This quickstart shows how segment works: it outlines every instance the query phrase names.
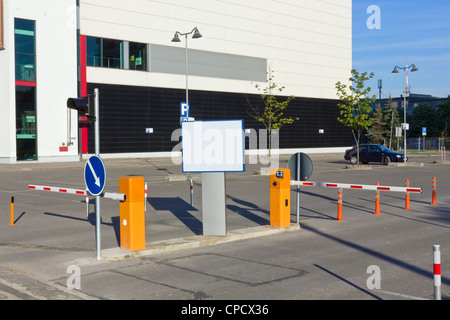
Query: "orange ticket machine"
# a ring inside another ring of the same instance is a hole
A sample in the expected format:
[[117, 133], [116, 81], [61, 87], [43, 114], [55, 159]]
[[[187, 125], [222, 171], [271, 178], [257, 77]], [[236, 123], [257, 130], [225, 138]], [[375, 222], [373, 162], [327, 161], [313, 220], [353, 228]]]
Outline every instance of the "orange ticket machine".
[[119, 192], [126, 195], [125, 201], [120, 203], [120, 245], [122, 249], [127, 249], [133, 251], [145, 250], [145, 192], [144, 194], [145, 185], [144, 178], [134, 176], [132, 177], [121, 177], [119, 180]]
[[270, 225], [276, 227], [290, 227], [290, 169], [276, 169], [271, 171], [270, 178]]

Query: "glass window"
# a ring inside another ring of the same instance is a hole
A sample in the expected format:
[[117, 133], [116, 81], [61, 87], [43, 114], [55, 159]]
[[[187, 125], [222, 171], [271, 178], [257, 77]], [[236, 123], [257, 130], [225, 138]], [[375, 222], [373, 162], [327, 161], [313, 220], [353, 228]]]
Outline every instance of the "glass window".
[[36, 81], [36, 62], [35, 39], [35, 21], [20, 19], [15, 19], [15, 59], [16, 81], [29, 81], [33, 82]]
[[101, 45], [101, 38], [97, 38], [88, 36], [86, 38], [86, 42], [87, 66], [101, 67], [102, 57], [101, 59], [102, 54], [100, 53], [102, 52]]
[[122, 69], [123, 67], [123, 41], [117, 40], [107, 39], [103, 39], [102, 42], [103, 63], [103, 67], [111, 68], [115, 68]]
[[86, 44], [87, 66], [101, 67], [122, 69], [124, 68], [123, 41], [110, 39], [106, 39], [87, 36], [86, 39]]
[[131, 70], [140, 70], [147, 71], [147, 45], [142, 43], [138, 43], [130, 42], [129, 45], [129, 65]]
[[36, 87], [28, 86], [16, 86], [16, 130], [17, 160], [37, 160], [36, 143]]

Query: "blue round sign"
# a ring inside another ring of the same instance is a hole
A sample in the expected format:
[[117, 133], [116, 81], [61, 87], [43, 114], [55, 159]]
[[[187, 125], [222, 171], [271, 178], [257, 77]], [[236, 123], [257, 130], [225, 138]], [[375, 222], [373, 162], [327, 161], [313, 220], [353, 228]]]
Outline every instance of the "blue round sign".
[[101, 158], [97, 156], [93, 156], [85, 163], [84, 174], [85, 182], [87, 190], [94, 196], [100, 195], [103, 191], [105, 186], [106, 180], [106, 172], [105, 167]]

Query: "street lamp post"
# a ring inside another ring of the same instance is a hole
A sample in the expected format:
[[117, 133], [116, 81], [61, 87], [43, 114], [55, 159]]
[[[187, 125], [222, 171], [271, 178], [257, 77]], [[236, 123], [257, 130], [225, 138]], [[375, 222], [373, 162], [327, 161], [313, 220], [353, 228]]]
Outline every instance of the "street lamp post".
[[395, 66], [394, 71], [393, 69], [392, 73], [397, 74], [399, 73], [398, 69], [400, 69], [404, 70], [404, 154], [405, 160], [406, 162], [407, 154], [407, 143], [406, 136], [407, 132], [406, 121], [406, 117], [407, 111], [406, 113], [407, 105], [407, 98], [410, 92], [408, 81], [408, 72], [411, 68], [411, 72], [415, 72], [420, 70], [413, 64], [408, 66], [404, 67]]
[[193, 39], [197, 39], [202, 37], [197, 27], [195, 27], [191, 32], [185, 33], [181, 33], [177, 30], [176, 32], [173, 39], [172, 38], [172, 42], [181, 42], [179, 36], [185, 36], [185, 60], [186, 80], [186, 103], [189, 104], [188, 82], [188, 45], [187, 36], [193, 33]]

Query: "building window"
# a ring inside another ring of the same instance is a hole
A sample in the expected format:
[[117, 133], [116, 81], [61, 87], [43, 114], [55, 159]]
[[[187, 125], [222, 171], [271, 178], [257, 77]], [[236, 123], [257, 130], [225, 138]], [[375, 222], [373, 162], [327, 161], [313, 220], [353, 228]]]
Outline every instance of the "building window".
[[86, 56], [87, 60], [86, 62], [87, 66], [136, 70], [148, 71], [147, 44], [110, 39], [108, 39], [86, 36]]
[[87, 62], [86, 62], [88, 66], [99, 67], [103, 66], [102, 65], [102, 43], [101, 38], [90, 37], [86, 37], [86, 50]]
[[17, 160], [37, 160], [36, 119], [36, 58], [35, 21], [15, 18], [15, 46], [16, 102], [16, 152]]
[[37, 160], [36, 135], [36, 87], [28, 86], [24, 86], [16, 85], [16, 132], [17, 160]]
[[102, 49], [103, 67], [123, 69], [123, 41], [117, 40], [107, 39], [103, 39], [102, 44]]
[[92, 37], [87, 36], [86, 39], [87, 66], [101, 67], [123, 69], [124, 67], [124, 42], [119, 40], [107, 39]]
[[16, 81], [25, 81], [36, 82], [36, 61], [35, 38], [35, 21], [20, 19], [15, 19], [15, 59]]
[[147, 65], [147, 45], [142, 43], [129, 42], [129, 68], [132, 70], [139, 70], [146, 71], [148, 70]]

